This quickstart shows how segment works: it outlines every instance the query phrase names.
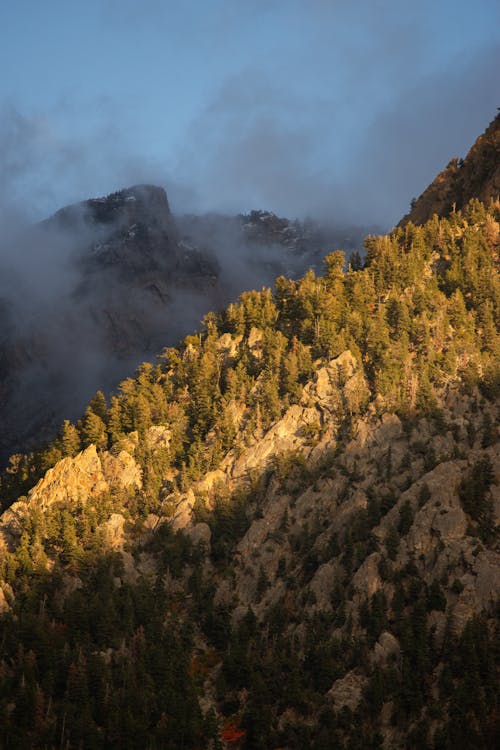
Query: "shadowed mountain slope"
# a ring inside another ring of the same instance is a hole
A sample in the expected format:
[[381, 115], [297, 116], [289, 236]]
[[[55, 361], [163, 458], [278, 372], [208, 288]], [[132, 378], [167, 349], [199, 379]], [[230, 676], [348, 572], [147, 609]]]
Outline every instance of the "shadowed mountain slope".
[[109, 404], [101, 393], [92, 399], [80, 421], [64, 424], [57, 439], [39, 453], [12, 462], [0, 488], [5, 510], [0, 518], [0, 629], [0, 736], [6, 747], [129, 748], [274, 750], [353, 748], [494, 750], [498, 736], [498, 635], [500, 482], [499, 421], [500, 370], [499, 303], [500, 210], [474, 200], [463, 211], [367, 239], [366, 266], [346, 269], [342, 253], [328, 255], [323, 276], [310, 271], [298, 280], [278, 278], [275, 289], [245, 292], [235, 304], [206, 317], [204, 327], [123, 381]]

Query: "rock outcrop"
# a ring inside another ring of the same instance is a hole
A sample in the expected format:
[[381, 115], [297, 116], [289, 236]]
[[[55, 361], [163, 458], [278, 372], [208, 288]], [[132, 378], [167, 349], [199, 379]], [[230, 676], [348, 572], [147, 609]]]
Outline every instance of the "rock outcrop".
[[[21, 499], [9, 507], [0, 517], [0, 545], [5, 549], [13, 548], [21, 535], [25, 521], [35, 511], [45, 511], [56, 504], [71, 509], [80, 503], [86, 504], [91, 498], [97, 502], [102, 495], [114, 489], [121, 490], [140, 488], [142, 483], [141, 471], [131, 456], [123, 451], [116, 457], [107, 453], [98, 456], [95, 445], [91, 445], [73, 458], [68, 457], [61, 460], [41, 478], [25, 499]], [[112, 536], [117, 536], [113, 530]]]
[[[323, 367], [318, 369], [311, 383], [306, 386], [299, 404], [292, 405], [278, 421], [263, 435], [246, 448], [230, 450], [220, 464], [220, 468], [205, 475], [193, 488], [176, 500], [176, 509], [173, 521], [176, 528], [187, 528], [191, 522], [190, 512], [194, 505], [197, 494], [208, 495], [220, 484], [233, 489], [276, 468], [276, 461], [293, 459], [293, 455], [301, 454], [306, 461], [317, 462], [325, 451], [334, 449], [336, 434], [345, 409], [359, 410], [359, 406], [366, 399], [368, 391], [364, 377], [351, 351], [346, 351]], [[257, 339], [257, 329], [251, 329], [250, 338], [254, 346]]]

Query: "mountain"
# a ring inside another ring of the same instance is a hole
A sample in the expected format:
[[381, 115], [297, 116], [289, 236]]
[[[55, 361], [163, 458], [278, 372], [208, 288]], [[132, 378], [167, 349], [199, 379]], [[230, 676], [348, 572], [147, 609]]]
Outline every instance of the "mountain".
[[139, 185], [61, 209], [52, 217], [18, 236], [4, 254], [3, 278], [0, 282], [0, 421], [3, 427], [0, 436], [0, 464], [4, 466], [10, 454], [34, 448], [53, 437], [64, 418], [76, 419], [98, 388], [108, 392], [145, 358], [152, 357], [194, 329], [207, 311], [223, 307], [248, 285], [259, 288], [284, 272], [295, 277], [311, 265], [318, 268], [331, 245], [341, 241], [348, 250], [360, 247], [364, 230], [323, 229], [256, 211], [246, 216], [173, 216], [164, 189], [149, 185]]
[[476, 198], [483, 202], [487, 202], [491, 199], [498, 200], [500, 196], [500, 112], [486, 130], [476, 141], [464, 159], [453, 158], [447, 166], [412, 204], [411, 210], [399, 224], [404, 227], [410, 221], [416, 224], [422, 224], [431, 219], [434, 214], [441, 216], [449, 214], [453, 210], [461, 210], [471, 199]]
[[[64, 422], [57, 438], [39, 452], [15, 457], [2, 479], [1, 576], [0, 735], [6, 747], [327, 750], [331, 748], [493, 749], [498, 742], [498, 641], [500, 476], [499, 415], [500, 203], [472, 201], [462, 210], [366, 239], [366, 262], [347, 267], [340, 251], [327, 255], [322, 275], [311, 270], [299, 279], [278, 278], [274, 290], [247, 291], [221, 311], [207, 315], [203, 327], [122, 382], [110, 402], [97, 393], [77, 423]], [[282, 234], [280, 222], [256, 216], [257, 237]]]
[[[23, 280], [1, 290], [4, 316], [8, 323], [2, 345], [4, 395], [0, 407], [3, 428], [1, 441], [2, 457], [18, 448], [51, 436], [64, 417], [77, 415], [97, 387], [108, 389], [148, 354], [155, 353], [173, 337], [175, 341], [183, 331], [183, 322], [172, 318], [177, 294], [192, 299], [185, 317], [193, 327], [207, 306], [217, 306], [223, 295], [218, 285], [218, 264], [213, 256], [182, 247], [164, 190], [150, 186], [136, 186], [101, 199], [93, 200], [65, 208], [18, 239], [18, 245], [29, 261], [34, 253], [38, 256], [36, 273], [30, 274], [30, 267], [22, 268]], [[27, 276], [33, 288], [25, 290]]]

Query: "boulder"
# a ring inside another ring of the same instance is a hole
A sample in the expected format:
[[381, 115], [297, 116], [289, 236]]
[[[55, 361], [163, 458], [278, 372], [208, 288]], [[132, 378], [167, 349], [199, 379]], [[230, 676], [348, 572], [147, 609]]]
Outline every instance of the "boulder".
[[57, 502], [86, 503], [90, 497], [95, 497], [110, 489], [104, 476], [100, 459], [97, 453], [95, 445], [91, 445], [73, 458], [65, 458], [59, 461], [53, 468], [48, 470], [44, 476], [28, 494], [28, 505], [39, 506], [42, 510]]
[[328, 693], [333, 701], [335, 708], [340, 711], [342, 708], [346, 707], [353, 711], [357, 709], [361, 699], [363, 690], [367, 682], [367, 678], [358, 674], [354, 670], [349, 672], [342, 678], [334, 682], [333, 686]]

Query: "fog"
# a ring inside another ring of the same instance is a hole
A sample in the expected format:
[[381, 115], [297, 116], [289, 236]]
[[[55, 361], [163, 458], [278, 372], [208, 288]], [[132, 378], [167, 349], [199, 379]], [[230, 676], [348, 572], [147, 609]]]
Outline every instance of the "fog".
[[180, 154], [175, 170], [179, 179], [189, 179], [193, 188], [194, 208], [199, 211], [214, 210], [237, 212], [243, 206], [261, 206], [287, 216], [308, 216], [339, 224], [376, 224], [390, 229], [408, 209], [411, 199], [418, 196], [453, 156], [464, 157], [474, 141], [495, 115], [495, 93], [499, 94], [498, 71], [500, 48], [489, 47], [471, 59], [457, 60], [449, 70], [429, 74], [409, 88], [400, 87], [383, 106], [373, 111], [363, 110], [361, 101], [356, 103], [355, 122], [351, 122], [354, 106], [333, 95], [327, 105], [288, 97], [271, 85], [265, 86], [249, 72], [227, 82], [218, 95], [191, 128], [187, 144]]
[[[48, 220], [32, 225], [17, 212], [10, 214], [0, 245], [0, 415], [3, 428], [0, 438], [0, 462], [13, 452], [34, 448], [53, 436], [64, 419], [78, 419], [97, 388], [109, 393], [144, 360], [152, 360], [166, 346], [175, 345], [181, 338], [199, 328], [201, 319], [210, 310], [219, 310], [243, 290], [272, 284], [278, 274], [298, 275], [311, 266], [320, 268], [324, 254], [341, 244], [348, 249], [359, 248], [367, 228], [337, 228], [279, 222], [265, 213], [245, 218], [214, 214], [171, 216], [162, 190], [148, 186], [136, 186], [115, 196], [74, 205], [60, 211]], [[274, 234], [266, 228], [265, 219], [278, 224]], [[256, 227], [260, 234], [258, 242], [247, 233]], [[288, 230], [284, 237], [280, 233], [282, 225]]]

